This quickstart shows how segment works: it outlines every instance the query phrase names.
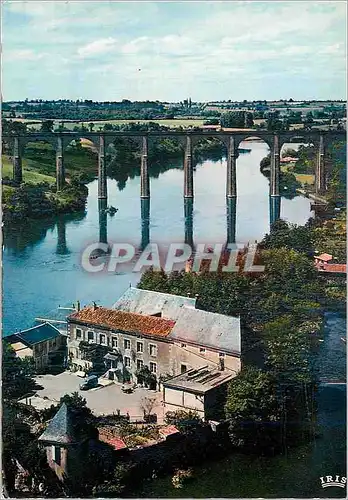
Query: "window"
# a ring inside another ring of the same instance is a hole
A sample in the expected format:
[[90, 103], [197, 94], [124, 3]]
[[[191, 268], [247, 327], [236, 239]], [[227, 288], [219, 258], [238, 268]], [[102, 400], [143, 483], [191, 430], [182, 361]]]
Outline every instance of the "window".
[[205, 354], [206, 353], [206, 349], [204, 348], [200, 348], [200, 352], [201, 354]]
[[150, 362], [149, 365], [151, 373], [152, 373], [156, 374], [157, 372], [157, 366], [155, 362]]
[[87, 334], [87, 339], [90, 340], [94, 340], [94, 332], [92, 331], [88, 331]]
[[186, 348], [186, 344], [185, 343], [181, 343], [181, 347], [184, 348]]
[[117, 348], [118, 346], [118, 341], [117, 337], [112, 337], [112, 348]]
[[225, 357], [225, 353], [220, 352], [219, 355], [220, 358], [224, 358]]
[[185, 373], [187, 370], [187, 365], [183, 364], [181, 364], [181, 373]]
[[100, 344], [106, 345], [106, 339], [104, 334], [100, 334], [99, 336], [99, 340]]
[[150, 355], [155, 357], [156, 355], [157, 357], [157, 346], [154, 344], [149, 344], [149, 351]]
[[58, 465], [62, 464], [61, 463], [61, 448], [57, 446], [53, 445], [52, 446], [52, 458], [54, 462]]
[[82, 333], [81, 329], [76, 328], [76, 339], [81, 339], [82, 337]]
[[143, 342], [139, 342], [138, 340], [137, 344], [136, 349], [138, 353], [143, 353]]
[[124, 361], [125, 367], [129, 368], [131, 365], [131, 360], [130, 358], [125, 356], [124, 359]]
[[126, 349], [126, 350], [131, 348], [131, 343], [129, 339], [124, 339], [124, 349]]
[[143, 360], [139, 359], [137, 359], [137, 370], [141, 370], [142, 369], [144, 365]]

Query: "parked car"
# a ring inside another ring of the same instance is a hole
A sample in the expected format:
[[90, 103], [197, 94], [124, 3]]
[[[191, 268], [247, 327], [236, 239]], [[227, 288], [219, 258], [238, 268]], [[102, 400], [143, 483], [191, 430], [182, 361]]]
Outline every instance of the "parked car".
[[87, 390], [98, 386], [98, 378], [96, 375], [92, 375], [88, 377], [87, 378], [84, 382], [83, 381], [80, 385], [80, 390]]

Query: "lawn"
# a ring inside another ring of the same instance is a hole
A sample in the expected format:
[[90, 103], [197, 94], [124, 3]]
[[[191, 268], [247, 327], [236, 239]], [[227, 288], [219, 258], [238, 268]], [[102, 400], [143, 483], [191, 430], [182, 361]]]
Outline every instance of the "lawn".
[[[55, 177], [48, 175], [42, 174], [30, 168], [30, 160], [22, 159], [23, 173], [23, 181], [29, 183], [36, 184], [44, 182], [49, 183], [55, 183]], [[2, 155], [2, 167], [1, 169], [2, 173], [2, 177], [7, 177], [12, 178], [13, 173], [13, 169], [11, 161], [7, 155]]]

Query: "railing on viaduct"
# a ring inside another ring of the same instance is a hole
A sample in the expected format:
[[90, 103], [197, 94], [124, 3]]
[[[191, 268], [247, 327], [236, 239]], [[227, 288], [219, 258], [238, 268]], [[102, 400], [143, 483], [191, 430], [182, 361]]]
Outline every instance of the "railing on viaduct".
[[175, 138], [181, 145], [184, 151], [184, 199], [193, 199], [194, 195], [193, 174], [193, 156], [194, 146], [201, 140], [205, 138], [217, 138], [225, 145], [227, 152], [227, 162], [226, 195], [227, 199], [234, 199], [237, 195], [236, 172], [236, 162], [238, 155], [238, 145], [247, 138], [254, 137], [261, 139], [266, 142], [270, 149], [271, 155], [270, 182], [270, 197], [279, 197], [280, 153], [283, 144], [296, 141], [313, 144], [317, 149], [317, 162], [315, 176], [315, 187], [318, 194], [325, 192], [327, 175], [326, 169], [325, 154], [328, 145], [335, 140], [344, 140], [346, 136], [345, 131], [322, 131], [316, 130], [306, 131], [302, 130], [275, 133], [257, 130], [235, 131], [174, 131], [119, 131], [97, 132], [30, 132], [18, 135], [4, 135], [3, 140], [8, 143], [9, 149], [13, 148], [13, 178], [17, 183], [22, 183], [22, 157], [25, 146], [28, 142], [39, 141], [45, 141], [52, 144], [56, 152], [56, 177], [57, 191], [61, 190], [65, 182], [64, 153], [65, 147], [73, 141], [82, 137], [91, 140], [98, 150], [98, 199], [107, 199], [106, 151], [108, 146], [117, 138], [131, 138], [141, 150], [141, 182], [140, 195], [142, 199], [150, 199], [150, 186], [148, 164], [148, 150], [149, 142], [164, 138]]

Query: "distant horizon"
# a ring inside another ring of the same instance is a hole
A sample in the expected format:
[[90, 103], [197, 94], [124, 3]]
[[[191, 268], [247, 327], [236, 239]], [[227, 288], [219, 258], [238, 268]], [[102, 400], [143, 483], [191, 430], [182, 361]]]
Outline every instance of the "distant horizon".
[[[123, 97], [115, 100], [102, 100], [86, 98], [65, 98], [61, 97], [53, 98], [44, 98], [37, 97], [35, 98], [24, 98], [9, 100], [2, 100], [2, 103], [21, 102], [32, 102], [41, 101], [45, 102], [56, 101], [78, 101], [82, 102], [91, 101], [95, 103], [116, 102], [128, 101], [133, 103], [137, 102], [141, 103], [148, 102], [157, 102], [167, 104], [178, 104], [188, 97], [184, 97], [180, 100], [176, 101], [153, 99], [133, 100], [127, 97]], [[269, 99], [252, 99], [246, 100], [247, 103], [254, 102], [289, 102], [293, 103], [302, 102], [342, 102], [346, 103], [348, 99], [342, 98], [330, 99], [319, 99], [315, 98], [299, 99], [295, 99], [291, 98]], [[245, 99], [238, 100], [226, 99], [211, 99], [198, 101], [191, 98], [193, 103], [209, 104], [210, 103], [243, 103]]]
[[3, 66], [2, 95], [8, 101], [40, 98], [47, 100], [67, 99], [76, 100], [82, 95], [94, 101], [121, 101], [126, 95], [133, 101], [158, 100], [162, 102], [179, 102], [185, 96], [193, 96], [195, 102], [259, 100], [280, 100], [287, 96], [295, 100], [346, 100], [346, 1], [294, 1], [176, 2], [152, 1], [148, 2], [58, 1], [31, 1], [9, 1], [2, 4], [3, 24]]

